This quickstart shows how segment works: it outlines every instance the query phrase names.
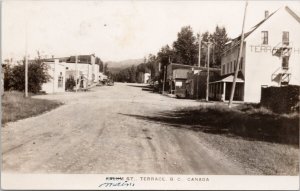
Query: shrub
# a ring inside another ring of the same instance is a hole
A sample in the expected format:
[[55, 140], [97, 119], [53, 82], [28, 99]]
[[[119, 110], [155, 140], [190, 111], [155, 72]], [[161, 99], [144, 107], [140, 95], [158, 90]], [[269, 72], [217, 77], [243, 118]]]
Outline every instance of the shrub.
[[287, 85], [289, 86], [277, 87], [272, 87], [262, 88], [261, 97], [261, 105], [267, 108], [272, 110], [273, 112], [280, 113], [289, 113], [297, 111], [299, 111], [300, 93], [300, 86], [294, 85]]
[[[37, 93], [41, 90], [42, 86], [42, 84], [48, 82], [50, 78], [49, 74], [47, 72], [48, 67], [42, 60], [38, 59], [32, 61], [32, 62], [28, 64], [28, 91], [33, 93]], [[24, 91], [25, 89], [25, 64], [21, 65], [17, 65], [13, 67], [8, 66], [5, 70], [4, 88], [6, 91], [11, 90]]]
[[71, 91], [73, 91], [75, 86], [76, 86], [76, 84], [75, 80], [73, 76], [72, 76], [66, 80], [66, 86], [65, 84], [66, 90]]

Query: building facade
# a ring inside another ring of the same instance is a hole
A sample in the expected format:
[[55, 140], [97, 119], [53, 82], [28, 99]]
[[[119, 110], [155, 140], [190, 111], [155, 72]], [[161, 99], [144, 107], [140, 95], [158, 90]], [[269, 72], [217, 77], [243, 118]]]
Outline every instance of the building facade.
[[46, 93], [54, 93], [65, 92], [65, 84], [66, 80], [70, 78], [77, 79], [77, 88], [88, 88], [88, 87], [99, 83], [99, 65], [95, 64], [95, 55], [82, 55], [84, 56], [78, 56], [77, 64], [75, 59], [71, 55], [71, 57], [59, 59], [60, 58], [54, 59], [48, 59], [44, 61], [48, 66], [48, 71], [47, 71], [50, 76], [50, 81], [42, 85], [42, 91]]
[[[300, 85], [300, 17], [288, 7], [283, 7], [269, 15], [266, 11], [266, 17], [249, 31], [245, 33], [244, 45], [243, 48], [235, 92], [234, 99], [247, 102], [260, 102], [261, 94], [261, 88], [268, 86]], [[241, 36], [227, 43], [225, 50], [222, 57], [221, 66], [221, 77], [220, 79], [210, 83], [210, 92], [209, 97], [224, 101], [229, 100], [230, 93], [232, 85], [234, 72], [237, 64]]]
[[47, 72], [50, 77], [50, 80], [42, 85], [42, 91], [46, 93], [54, 93], [65, 92], [65, 85], [66, 75], [65, 77], [66, 71], [65, 62], [59, 62], [59, 59], [55, 59], [54, 62], [47, 61], [43, 63], [47, 64], [48, 68]]

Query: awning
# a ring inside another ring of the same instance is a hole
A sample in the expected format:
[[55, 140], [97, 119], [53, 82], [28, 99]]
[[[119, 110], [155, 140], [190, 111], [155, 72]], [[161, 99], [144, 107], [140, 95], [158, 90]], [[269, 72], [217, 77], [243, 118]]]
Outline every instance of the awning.
[[[231, 76], [228, 76], [220, 80], [212, 82], [209, 83], [227, 82], [233, 82], [234, 75], [233, 77], [233, 75], [229, 75]], [[237, 78], [236, 81], [238, 83], [244, 83], [244, 80], [240, 78]]]

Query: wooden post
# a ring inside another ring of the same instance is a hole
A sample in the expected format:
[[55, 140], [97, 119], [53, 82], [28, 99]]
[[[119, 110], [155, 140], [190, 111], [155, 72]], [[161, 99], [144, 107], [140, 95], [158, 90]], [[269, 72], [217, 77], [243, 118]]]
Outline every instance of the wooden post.
[[198, 71], [196, 78], [197, 83], [195, 84], [197, 85], [196, 90], [197, 90], [196, 99], [197, 101], [199, 98], [199, 73], [201, 72]]
[[28, 95], [28, 28], [27, 30], [28, 26], [27, 21], [26, 23], [26, 27], [25, 31], [26, 29], [25, 49], [25, 96], [27, 99]]
[[165, 86], [165, 80], [166, 82], [165, 76], [166, 70], [166, 66], [164, 66], [164, 73], [163, 86], [162, 94], [164, 94]]
[[[201, 62], [201, 39], [202, 41], [201, 37], [201, 33], [199, 30], [199, 51], [198, 62], [198, 66], [200, 70]], [[198, 80], [199, 82], [199, 76], [198, 78], [199, 74], [199, 71], [198, 71], [196, 79], [197, 83], [196, 82], [197, 88], [196, 86], [197, 93], [196, 98], [198, 101], [199, 93], [199, 84]]]
[[55, 82], [56, 78], [55, 80], [56, 68], [56, 62], [54, 58], [53, 72], [53, 95], [55, 92]]
[[223, 82], [223, 91], [222, 98], [223, 100], [221, 101], [225, 101], [226, 97], [226, 82]]
[[87, 89], [89, 82], [89, 70], [90, 66], [88, 60], [87, 63], [87, 73], [86, 86]]
[[25, 66], [25, 96], [27, 99], [28, 95], [28, 58], [27, 51], [26, 51]]
[[201, 34], [199, 30], [199, 54], [198, 63], [198, 67], [200, 67], [201, 61]]
[[247, 7], [248, 3], [248, 1], [246, 1], [245, 6], [244, 16], [243, 20], [242, 31], [240, 43], [240, 48], [238, 58], [237, 66], [236, 66], [234, 75], [233, 82], [231, 90], [230, 98], [228, 107], [230, 108], [232, 107], [232, 105], [235, 89], [237, 76], [238, 76], [239, 67], [241, 60], [243, 48], [244, 40], [244, 28], [246, 16]]
[[78, 68], [77, 67], [78, 57], [76, 54], [75, 59], [75, 71], [76, 69], [75, 73], [76, 77], [75, 78], [76, 84], [76, 88], [75, 88], [77, 93], [78, 89], [78, 83], [77, 85], [78, 79]]
[[209, 66], [210, 62], [209, 64], [210, 60], [210, 42], [208, 42], [208, 50], [207, 55], [208, 53], [207, 66], [207, 80], [206, 84], [207, 82], [206, 87], [206, 101], [209, 101]]

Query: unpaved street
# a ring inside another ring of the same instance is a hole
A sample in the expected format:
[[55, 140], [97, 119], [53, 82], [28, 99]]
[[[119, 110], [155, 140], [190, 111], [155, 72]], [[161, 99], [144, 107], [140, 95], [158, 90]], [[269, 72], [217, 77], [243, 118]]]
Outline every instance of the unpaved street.
[[173, 174], [245, 174], [244, 170], [232, 159], [226, 157], [219, 151], [214, 150], [197, 132], [158, 122], [148, 120], [141, 116], [150, 116], [182, 107], [195, 106], [203, 103], [192, 100], [178, 100], [145, 90], [137, 84], [116, 83], [115, 86], [96, 87], [90, 92], [67, 93], [54, 95], [39, 96], [39, 98], [60, 100], [66, 104], [42, 115], [6, 124], [2, 130], [2, 163], [4, 172], [39, 173], [140, 173]]

